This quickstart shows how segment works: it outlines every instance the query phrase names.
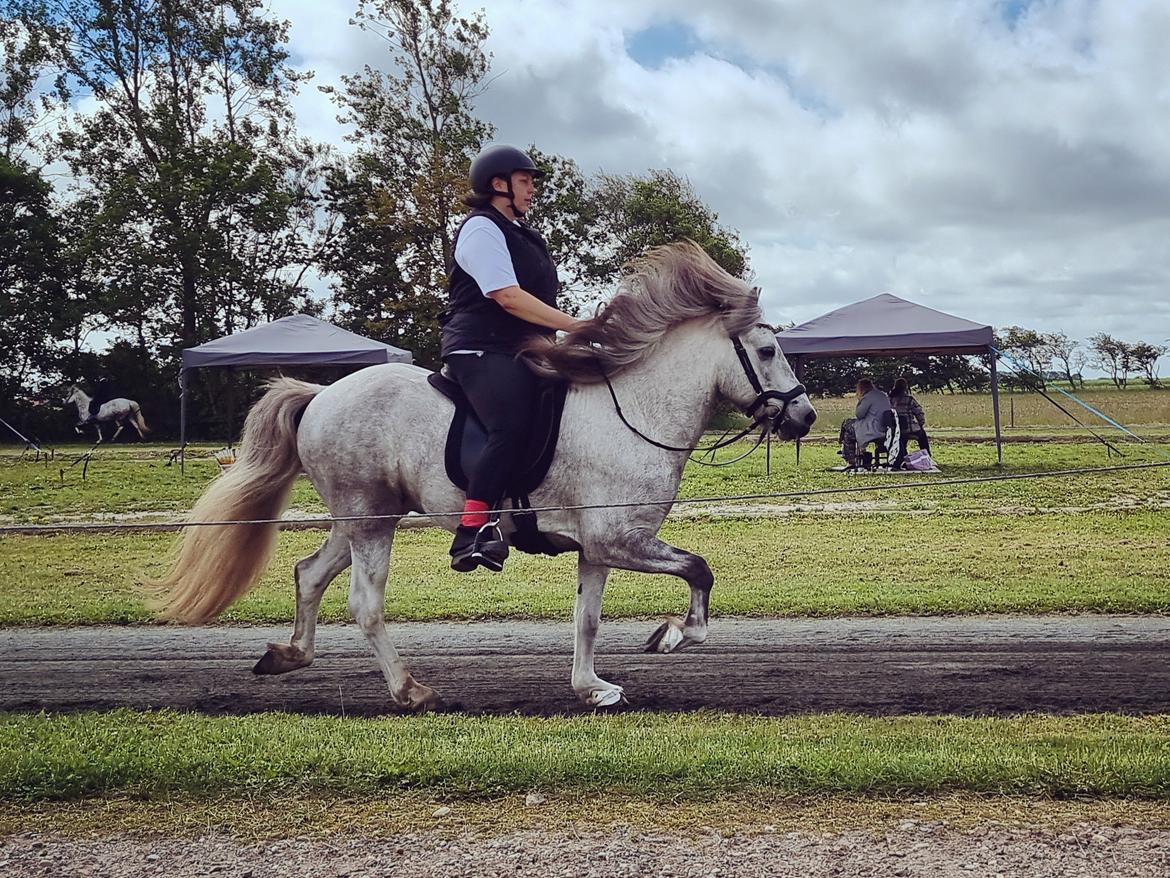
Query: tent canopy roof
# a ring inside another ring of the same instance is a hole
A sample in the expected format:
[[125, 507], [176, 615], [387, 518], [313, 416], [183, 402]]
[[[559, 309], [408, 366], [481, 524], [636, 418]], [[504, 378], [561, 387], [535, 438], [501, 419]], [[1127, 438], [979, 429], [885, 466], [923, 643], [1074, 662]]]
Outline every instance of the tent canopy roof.
[[786, 356], [806, 359], [845, 356], [864, 356], [893, 355], [909, 352], [947, 354], [987, 353], [993, 342], [992, 326], [979, 324], [910, 302], [888, 293], [884, 293], [838, 309], [777, 334], [778, 343]]
[[361, 336], [305, 314], [296, 314], [231, 335], [223, 337], [183, 351], [183, 369], [217, 366], [345, 365], [379, 364], [393, 362], [411, 363], [413, 359], [411, 352]]

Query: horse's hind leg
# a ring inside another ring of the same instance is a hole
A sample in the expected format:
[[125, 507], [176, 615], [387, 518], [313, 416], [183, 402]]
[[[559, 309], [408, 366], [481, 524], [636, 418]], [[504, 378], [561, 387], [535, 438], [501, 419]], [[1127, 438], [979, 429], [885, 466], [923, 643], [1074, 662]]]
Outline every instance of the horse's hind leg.
[[270, 643], [266, 652], [252, 670], [257, 674], [279, 674], [308, 666], [314, 659], [315, 630], [321, 601], [330, 582], [350, 564], [349, 540], [335, 528], [317, 552], [299, 561], [294, 570], [296, 589], [296, 615], [294, 631], [289, 645]]
[[403, 663], [386, 630], [384, 619], [385, 587], [387, 580], [394, 527], [381, 524], [375, 527], [357, 529], [350, 534], [352, 566], [348, 604], [355, 621], [365, 634], [376, 656], [394, 702], [401, 707], [418, 713], [441, 708], [444, 702], [432, 688], [416, 682]]
[[124, 422], [120, 420], [116, 422], [116, 429], [114, 433], [109, 441], [114, 442], [117, 438], [124, 428]]

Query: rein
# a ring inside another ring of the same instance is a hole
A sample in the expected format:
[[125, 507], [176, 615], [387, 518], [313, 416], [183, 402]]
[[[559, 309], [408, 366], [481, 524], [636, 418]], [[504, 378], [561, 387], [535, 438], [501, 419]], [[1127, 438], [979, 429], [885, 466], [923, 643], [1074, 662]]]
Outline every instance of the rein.
[[[721, 463], [708, 463], [697, 458], [691, 458], [694, 462], [708, 466], [724, 466], [738, 462], [754, 452], [782, 419], [789, 403], [807, 392], [805, 387], [799, 383], [787, 391], [765, 390], [747, 353], [738, 336], [732, 336], [731, 340], [743, 369], [757, 396], [745, 410], [745, 414], [753, 418], [750, 424], [729, 439], [721, 439], [706, 448], [673, 446], [658, 441], [646, 435], [628, 421], [624, 413], [608, 375], [598, 364], [619, 418], [628, 429], [644, 441], [661, 449], [676, 452], [686, 452], [693, 455], [696, 451], [713, 456], [716, 450], [733, 444], [762, 425], [766, 425], [767, 429], [761, 431], [756, 442], [748, 451], [732, 460]], [[782, 402], [781, 410], [773, 418], [755, 413], [773, 399]]]
[[628, 421], [622, 409], [613, 386], [607, 374], [603, 372], [603, 376], [612, 398], [618, 417], [629, 430], [649, 444], [668, 451], [693, 453], [700, 450], [704, 453], [710, 452], [734, 443], [769, 419], [756, 417], [749, 425], [734, 436], [726, 440], [721, 440], [708, 448], [702, 450], [695, 447], [682, 447], [665, 444], [647, 436]]

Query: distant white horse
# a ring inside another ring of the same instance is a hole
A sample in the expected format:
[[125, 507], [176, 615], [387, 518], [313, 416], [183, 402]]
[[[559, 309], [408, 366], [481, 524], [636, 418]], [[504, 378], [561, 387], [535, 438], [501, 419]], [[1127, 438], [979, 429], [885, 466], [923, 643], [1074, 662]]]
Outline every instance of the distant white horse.
[[[720, 398], [730, 400], [788, 439], [805, 435], [817, 415], [768, 328], [762, 325], [757, 292], [720, 269], [697, 245], [682, 244], [655, 249], [631, 268], [619, 293], [582, 329], [530, 353], [536, 370], [572, 379], [555, 456], [544, 483], [530, 496], [534, 507], [565, 507], [539, 514], [540, 530], [579, 555], [572, 688], [586, 705], [609, 706], [624, 700], [623, 688], [600, 678], [594, 671], [594, 649], [605, 583], [611, 568], [678, 575], [690, 586], [690, 607], [685, 619], [670, 617], [651, 635], [647, 649], [668, 653], [706, 640], [712, 573], [705, 559], [662, 542], [657, 535], [676, 494], [689, 452], [658, 447], [646, 438], [682, 449], [696, 445]], [[427, 383], [427, 370], [398, 364], [366, 368], [325, 387], [279, 378], [248, 414], [238, 461], [212, 484], [190, 513], [192, 521], [278, 518], [294, 479], [303, 469], [335, 517], [461, 510], [465, 495], [450, 482], [444, 468], [444, 443], [454, 406]], [[313, 662], [315, 626], [323, 593], [333, 578], [352, 565], [348, 607], [371, 645], [396, 705], [419, 712], [443, 705], [438, 693], [411, 677], [384, 625], [385, 590], [396, 519], [337, 520], [320, 550], [296, 564], [296, 619], [290, 645], [270, 644], [254, 672], [278, 675]], [[278, 528], [274, 525], [219, 525], [186, 529], [174, 568], [154, 585], [164, 617], [194, 623], [210, 620], [254, 585], [270, 561]], [[628, 427], [617, 411], [601, 371], [609, 375]], [[506, 537], [514, 531], [508, 513], [501, 522]], [[453, 516], [438, 519], [452, 531], [459, 521]]]
[[78, 412], [78, 423], [75, 427], [76, 432], [81, 433], [84, 426], [88, 423], [92, 424], [97, 434], [98, 445], [103, 441], [101, 423], [116, 421], [116, 429], [110, 441], [114, 441], [128, 422], [133, 427], [141, 439], [149, 429], [144, 420], [138, 402], [124, 398], [116, 398], [103, 404], [91, 421], [89, 409], [91, 398], [75, 384], [70, 387], [68, 395], [63, 400], [65, 404], [75, 404]]

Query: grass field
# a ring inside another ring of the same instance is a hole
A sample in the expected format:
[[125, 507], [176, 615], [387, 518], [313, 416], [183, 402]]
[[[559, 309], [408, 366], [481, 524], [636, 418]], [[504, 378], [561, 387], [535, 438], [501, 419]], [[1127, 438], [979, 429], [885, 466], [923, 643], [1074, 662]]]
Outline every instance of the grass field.
[[[250, 832], [256, 803], [289, 800], [367, 821], [381, 807], [429, 814], [435, 800], [451, 802], [491, 824], [526, 791], [538, 790], [590, 817], [673, 812], [694, 823], [730, 809], [756, 815], [791, 796], [829, 803], [816, 813], [862, 807], [874, 797], [913, 798], [927, 808], [960, 790], [999, 802], [1091, 796], [1123, 815], [1170, 800], [1170, 716], [1026, 716], [1005, 718], [810, 716], [767, 718], [713, 714], [650, 714], [540, 719], [513, 717], [330, 718], [275, 714], [217, 718], [166, 711], [68, 715], [0, 714], [0, 827], [22, 827], [25, 813], [65, 816], [63, 827], [178, 826], [191, 815], [210, 824], [229, 814]], [[680, 506], [664, 529], [664, 539], [707, 556], [716, 574], [712, 614], [761, 616], [1005, 612], [1170, 613], [1170, 468], [964, 485], [941, 485], [938, 476], [848, 476], [828, 470], [839, 461], [829, 440], [849, 402], [821, 401], [820, 437], [805, 444], [799, 467], [790, 445], [774, 447], [769, 475], [761, 453], [724, 470], [688, 466], [680, 492], [684, 498], [878, 487], [876, 491]], [[0, 536], [0, 625], [147, 623], [152, 619], [134, 582], [141, 574], [161, 571], [172, 534], [120, 533]], [[65, 448], [52, 463], [0, 461], [0, 523], [181, 516], [218, 471], [206, 448], [194, 449], [185, 476], [165, 464], [166, 447], [133, 444], [101, 449], [84, 474]], [[569, 618], [574, 594], [574, 558], [515, 556], [502, 575], [457, 576], [446, 568], [447, 535], [428, 528], [400, 532], [386, 607], [390, 620]], [[968, 478], [1164, 460], [1153, 447], [1127, 444], [1124, 458], [1110, 457], [1036, 397], [1018, 400], [1003, 469], [996, 468], [986, 397], [926, 397], [942, 478]], [[291, 565], [320, 545], [319, 530], [282, 532], [276, 560], [255, 590], [224, 614], [226, 623], [292, 623]], [[678, 580], [616, 572], [605, 594], [605, 617], [653, 617], [685, 608], [687, 591]], [[1107, 410], [1170, 450], [1170, 393], [1093, 391]], [[312, 515], [325, 509], [303, 479], [293, 488], [292, 507]], [[347, 620], [344, 584], [327, 591], [321, 618]], [[70, 811], [67, 803], [89, 801], [99, 810]], [[981, 805], [989, 820], [1007, 805]]]
[[[1170, 445], [1124, 445], [1125, 457], [1112, 456], [1100, 445], [1066, 441], [1026, 442], [1007, 447], [1003, 469], [997, 468], [994, 444], [986, 441], [937, 442], [934, 452], [944, 476], [850, 476], [829, 470], [841, 462], [832, 443], [805, 444], [798, 466], [791, 443], [772, 448], [771, 473], [767, 475], [764, 450], [726, 469], [688, 465], [679, 493], [684, 498], [897, 485], [913, 479], [925, 484], [912, 492], [896, 489], [868, 492], [852, 498], [845, 494], [820, 498], [820, 502], [852, 501], [890, 505], [909, 510], [1006, 511], [1081, 508], [1170, 500], [1170, 468], [1081, 476], [1074, 478], [1008, 481], [952, 488], [929, 486], [943, 479], [985, 477], [1121, 464], [1170, 462]], [[219, 471], [214, 461], [200, 457], [189, 462], [186, 477], [157, 458], [137, 458], [112, 452], [91, 462], [86, 478], [75, 468], [60, 476], [60, 463], [15, 462], [0, 467], [0, 521], [41, 522], [57, 518], [165, 512], [176, 518], [193, 503]], [[294, 485], [291, 507], [318, 514], [325, 509], [312, 486], [303, 478]], [[731, 458], [749, 447], [744, 443], [721, 452], [721, 459]]]
[[305, 793], [374, 795], [414, 789], [473, 799], [535, 789], [554, 793], [595, 791], [694, 799], [749, 790], [765, 795], [942, 793], [957, 789], [1002, 795], [1168, 797], [1170, 793], [1170, 718], [1109, 716], [985, 718], [929, 717], [871, 718], [839, 714], [774, 718], [711, 714], [639, 714], [567, 718], [475, 717], [440, 716], [366, 719], [282, 715], [218, 718], [170, 712], [116, 712], [64, 715], [0, 715], [0, 799], [29, 802], [99, 795], [128, 795], [137, 798], [246, 796], [260, 793], [292, 798]]
[[[1139, 426], [1164, 427], [1170, 424], [1170, 388], [1152, 389], [1137, 387], [1121, 391], [1105, 387], [1090, 387], [1076, 393], [1077, 397], [1127, 427]], [[928, 428], [990, 429], [994, 424], [991, 394], [963, 394], [929, 393], [915, 395], [927, 414]], [[1039, 428], [1076, 428], [1075, 422], [1037, 393], [1000, 393], [1001, 425], [1010, 436], [1013, 420], [1016, 429], [1024, 430]], [[816, 434], [834, 433], [842, 418], [852, 416], [853, 397], [813, 400], [818, 412], [818, 422], [813, 429]], [[1098, 418], [1057, 392], [1050, 389], [1049, 394], [1085, 424], [1102, 432], [1117, 433]]]
[[[797, 515], [778, 519], [717, 519], [667, 522], [664, 539], [704, 554], [716, 574], [711, 613], [761, 616], [1002, 612], [1170, 612], [1170, 548], [1165, 511], [989, 516], [976, 514], [924, 516]], [[134, 582], [137, 572], [160, 573], [171, 537], [163, 534], [119, 534], [91, 536], [20, 536], [0, 538], [0, 625], [139, 623], [152, 619]], [[457, 575], [446, 566], [447, 535], [430, 528], [399, 533], [385, 608], [391, 620], [569, 618], [576, 583], [574, 555], [547, 558], [517, 555], [502, 574]], [[294, 605], [291, 568], [297, 559], [313, 552], [324, 536], [318, 532], [293, 531], [280, 535], [277, 557], [257, 588], [223, 615], [226, 622], [291, 622]], [[603, 605], [606, 617], [640, 617], [685, 610], [688, 592], [676, 578], [618, 572], [611, 577]], [[347, 620], [345, 575], [324, 597], [322, 620]], [[873, 547], [881, 547], [883, 563], [873, 565]]]
[[[875, 487], [873, 493], [825, 495], [741, 504], [723, 502], [681, 507], [663, 537], [709, 558], [718, 579], [711, 607], [716, 614], [776, 615], [878, 613], [1048, 612], [1170, 612], [1170, 546], [1165, 539], [1170, 508], [1170, 468], [951, 486], [934, 484], [939, 477], [848, 476], [828, 470], [838, 460], [829, 444], [808, 445], [797, 467], [790, 445], [776, 451], [770, 476], [760, 454], [723, 470], [689, 466], [680, 493], [686, 498]], [[151, 617], [134, 583], [144, 574], [160, 573], [174, 536], [161, 533], [0, 536], [0, 625], [147, 622]], [[575, 578], [571, 555], [550, 559], [517, 555], [500, 576], [458, 577], [446, 568], [446, 536], [438, 531], [403, 530], [398, 537], [386, 612], [394, 619], [561, 618], [569, 614]], [[10, 517], [23, 521], [148, 512], [176, 518], [218, 472], [212, 461], [193, 461], [185, 478], [172, 468], [113, 455], [92, 463], [88, 478], [64, 481], [43, 464], [25, 463], [0, 469], [0, 496]], [[286, 622], [292, 615], [291, 566], [321, 543], [321, 532], [283, 532], [277, 558], [257, 589], [224, 616], [231, 622]], [[682, 608], [686, 588], [672, 579], [617, 572], [606, 594], [606, 616], [649, 616]], [[1013, 445], [1004, 473], [1025, 473], [1113, 463], [1095, 446], [1064, 442]], [[995, 475], [993, 448], [983, 443], [956, 443], [937, 450], [947, 479]], [[311, 514], [325, 512], [311, 485], [301, 480], [294, 489], [293, 507]], [[347, 618], [343, 586], [327, 595], [321, 612], [328, 621]], [[1123, 462], [1158, 461], [1149, 448], [1136, 447]], [[791, 514], [752, 518], [780, 507]], [[907, 479], [920, 484], [912, 490], [897, 490]], [[880, 547], [882, 562], [874, 564], [874, 547]]]

